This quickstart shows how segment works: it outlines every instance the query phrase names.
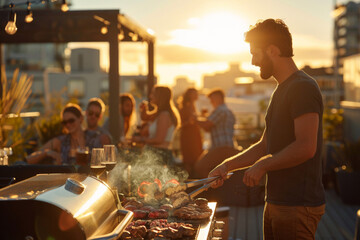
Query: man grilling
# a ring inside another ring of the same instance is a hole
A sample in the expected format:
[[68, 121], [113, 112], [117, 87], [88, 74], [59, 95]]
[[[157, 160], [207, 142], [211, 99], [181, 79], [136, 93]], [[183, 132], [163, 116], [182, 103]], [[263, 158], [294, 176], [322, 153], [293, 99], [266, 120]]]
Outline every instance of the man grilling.
[[318, 223], [325, 210], [325, 203], [324, 190], [321, 179], [322, 175], [321, 160], [320, 156], [322, 145], [322, 118], [323, 108], [322, 97], [316, 81], [302, 71], [299, 71], [293, 60], [292, 38], [288, 28], [282, 20], [267, 19], [259, 22], [245, 34], [245, 41], [250, 43], [250, 52], [252, 56], [252, 64], [260, 67], [261, 77], [267, 79], [273, 76], [278, 84], [272, 96], [265, 118], [266, 125], [261, 139], [251, 147], [241, 153], [227, 159], [210, 172], [209, 176], [216, 176], [221, 175], [222, 179], [213, 184], [214, 188], [222, 185], [227, 173], [240, 168], [249, 168], [244, 172], [243, 182], [248, 186], [258, 185], [261, 178], [266, 175], [266, 192], [263, 225], [264, 240], [273, 239], [314, 239]]

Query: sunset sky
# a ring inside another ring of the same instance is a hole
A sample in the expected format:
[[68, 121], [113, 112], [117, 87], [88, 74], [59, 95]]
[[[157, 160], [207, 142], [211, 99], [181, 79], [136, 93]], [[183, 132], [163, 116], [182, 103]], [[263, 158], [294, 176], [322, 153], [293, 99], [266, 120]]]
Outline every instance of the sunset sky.
[[[155, 55], [155, 72], [159, 78], [159, 83], [172, 85], [176, 76], [187, 76], [191, 81], [195, 81], [198, 87], [202, 85], [202, 75], [227, 70], [229, 62], [238, 62], [245, 71], [257, 71], [257, 68], [251, 67], [248, 46], [243, 40], [243, 34], [251, 24], [255, 24], [258, 19], [275, 18], [283, 19], [289, 27], [292, 34], [295, 54], [295, 61], [301, 67], [305, 64], [316, 66], [330, 66], [332, 61], [332, 35], [333, 21], [331, 15], [335, 0], [303, 0], [299, 1], [279, 0], [146, 0], [72, 0], [72, 10], [85, 9], [118, 9], [143, 27], [152, 29], [155, 33], [156, 38]], [[141, 43], [121, 45], [121, 65], [120, 70], [122, 74], [147, 74], [146, 51], [146, 45]], [[74, 47], [99, 47], [102, 51], [102, 65], [105, 69], [108, 65], [106, 44], [81, 44], [77, 43], [69, 46]], [[338, 0], [337, 4], [347, 2]]]

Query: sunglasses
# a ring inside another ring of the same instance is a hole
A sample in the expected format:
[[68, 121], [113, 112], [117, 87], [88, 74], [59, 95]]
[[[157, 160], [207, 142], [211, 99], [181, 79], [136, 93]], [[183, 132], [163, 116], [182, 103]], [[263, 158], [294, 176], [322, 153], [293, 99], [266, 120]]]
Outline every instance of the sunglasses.
[[71, 118], [67, 120], [64, 120], [60, 123], [65, 126], [65, 125], [69, 124], [73, 124], [74, 123], [76, 119], [72, 118]]
[[88, 115], [91, 116], [95, 115], [95, 117], [99, 118], [100, 117], [100, 113], [95, 112], [91, 111], [88, 111]]

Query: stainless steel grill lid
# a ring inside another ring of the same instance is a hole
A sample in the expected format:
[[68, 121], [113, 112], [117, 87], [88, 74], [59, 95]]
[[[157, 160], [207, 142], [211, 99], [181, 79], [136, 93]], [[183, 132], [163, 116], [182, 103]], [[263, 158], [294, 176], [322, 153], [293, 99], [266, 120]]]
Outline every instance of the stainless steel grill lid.
[[133, 216], [132, 212], [119, 209], [121, 207], [117, 198], [117, 194], [110, 189], [108, 185], [94, 177], [78, 174], [41, 174], [0, 190], [0, 210], [1, 214], [0, 223], [0, 229], [1, 239], [42, 239], [46, 240], [69, 239], [116, 239], [130, 222]]

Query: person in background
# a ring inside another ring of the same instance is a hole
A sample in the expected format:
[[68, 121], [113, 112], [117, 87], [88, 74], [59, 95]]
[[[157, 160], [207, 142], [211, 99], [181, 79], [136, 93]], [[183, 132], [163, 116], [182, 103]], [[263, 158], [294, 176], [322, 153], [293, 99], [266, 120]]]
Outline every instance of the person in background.
[[210, 132], [211, 138], [211, 146], [207, 153], [206, 151], [195, 164], [193, 176], [202, 178], [207, 176], [212, 169], [216, 166], [224, 159], [239, 152], [235, 147], [234, 138], [234, 132], [235, 116], [225, 103], [225, 95], [223, 90], [217, 88], [212, 90], [208, 95], [208, 97], [214, 109], [208, 117], [204, 120], [199, 119], [196, 123], [206, 131]]
[[152, 90], [150, 97], [150, 103], [156, 107], [153, 111], [149, 111], [148, 104], [143, 102], [140, 106], [140, 112], [142, 121], [148, 122], [148, 130], [149, 134], [148, 137], [140, 136], [133, 136], [132, 141], [137, 143], [141, 143], [145, 144], [145, 151], [149, 150], [156, 154], [163, 163], [167, 165], [173, 165], [173, 155], [170, 146], [173, 136], [175, 130], [180, 123], [179, 114], [172, 101], [172, 93], [171, 89], [165, 86], [155, 86]]
[[85, 131], [80, 127], [84, 119], [80, 106], [76, 104], [70, 103], [66, 105], [61, 114], [62, 120], [62, 124], [66, 133], [66, 134], [54, 138], [48, 141], [40, 150], [33, 153], [25, 158], [29, 164], [36, 164], [41, 163], [42, 160], [48, 157], [54, 159], [54, 164], [59, 165], [75, 165], [75, 160], [76, 152], [77, 148], [82, 147], [80, 148], [88, 147], [90, 151], [94, 148], [102, 147], [104, 144], [101, 140], [100, 135], [98, 132], [86, 130]]
[[[134, 130], [136, 121], [135, 106], [135, 100], [131, 93], [121, 93], [119, 97], [119, 104], [120, 120], [119, 118], [120, 124], [120, 140], [123, 141], [127, 138], [131, 138], [132, 135]], [[110, 133], [109, 125], [109, 121], [107, 120], [104, 125], [104, 128], [108, 130]]]
[[198, 91], [194, 88], [188, 88], [183, 95], [179, 97], [178, 102], [179, 111], [181, 119], [180, 136], [180, 146], [184, 168], [186, 169], [188, 173], [192, 173], [193, 169], [195, 163], [203, 152], [202, 144], [202, 140], [200, 128], [196, 122], [197, 116], [197, 112], [195, 107], [195, 103], [198, 98]]
[[265, 129], [260, 140], [249, 148], [241, 153], [227, 159], [210, 172], [209, 177], [219, 176], [223, 177], [214, 183], [213, 187], [221, 186], [227, 173], [232, 170], [248, 168], [244, 174], [243, 181], [248, 187], [258, 185], [261, 179], [266, 175], [266, 192], [263, 219], [263, 240], [274, 239], [284, 240], [307, 239], [314, 239], [318, 223], [325, 211], [325, 195], [322, 180], [322, 163], [321, 159], [322, 143], [322, 121], [323, 107], [321, 91], [316, 81], [304, 72], [299, 71], [293, 59], [292, 37], [286, 24], [280, 19], [268, 19], [259, 22], [245, 34], [245, 41], [250, 43], [250, 50], [253, 65], [260, 67], [260, 74], [263, 79], [267, 79], [273, 76], [278, 84], [272, 95], [265, 118]]
[[90, 98], [88, 102], [86, 110], [86, 112], [87, 130], [95, 131], [99, 133], [100, 135], [101, 140], [105, 146], [105, 144], [111, 144], [111, 137], [109, 133], [103, 128], [98, 125], [101, 120], [105, 111], [105, 105], [103, 101], [99, 98]]

